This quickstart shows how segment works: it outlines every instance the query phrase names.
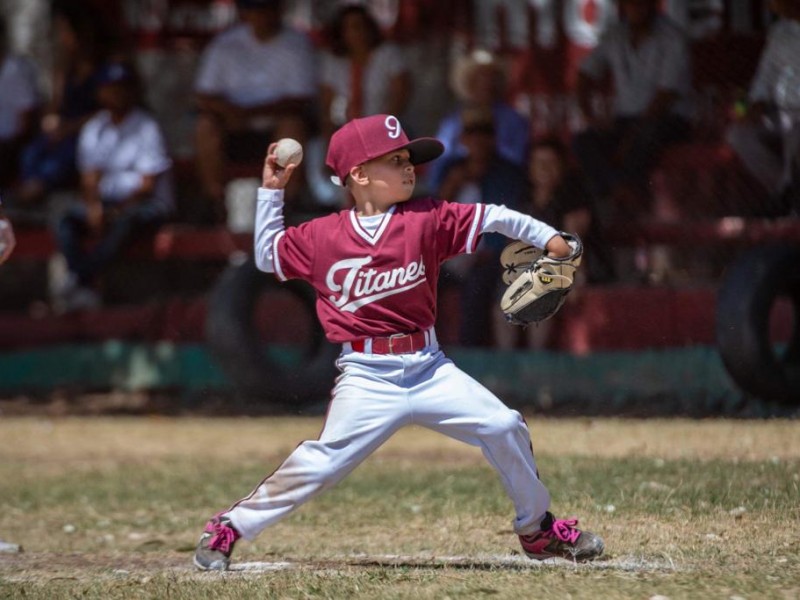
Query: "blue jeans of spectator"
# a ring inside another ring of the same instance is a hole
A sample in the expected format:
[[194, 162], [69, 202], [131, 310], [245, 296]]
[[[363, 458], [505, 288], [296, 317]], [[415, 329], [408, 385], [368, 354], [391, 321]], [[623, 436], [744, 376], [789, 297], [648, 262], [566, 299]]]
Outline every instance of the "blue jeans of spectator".
[[65, 258], [70, 272], [74, 274], [81, 286], [92, 286], [99, 274], [136, 240], [157, 230], [171, 216], [171, 209], [159, 201], [140, 201], [117, 212], [113, 203], [104, 203], [104, 208], [115, 213], [104, 224], [102, 232], [98, 241], [87, 248], [87, 243], [90, 232], [88, 225], [86, 207], [82, 205], [71, 208], [58, 222], [56, 234], [58, 245]]
[[689, 124], [684, 118], [677, 115], [668, 115], [658, 119], [653, 119], [622, 117], [615, 119], [610, 130], [587, 129], [576, 136], [573, 143], [575, 154], [586, 176], [592, 192], [599, 199], [607, 199], [617, 185], [626, 185], [643, 194], [647, 194], [649, 172], [655, 165], [666, 145], [687, 139], [689, 132]]

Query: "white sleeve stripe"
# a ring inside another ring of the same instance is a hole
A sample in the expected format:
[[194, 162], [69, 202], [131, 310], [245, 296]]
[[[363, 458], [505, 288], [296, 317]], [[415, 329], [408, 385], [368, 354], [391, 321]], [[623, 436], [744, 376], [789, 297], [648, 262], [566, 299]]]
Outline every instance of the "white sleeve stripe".
[[274, 271], [277, 277], [282, 281], [288, 281], [284, 274], [280, 265], [280, 262], [278, 250], [278, 246], [280, 241], [285, 234], [285, 230], [278, 232], [273, 242], [273, 250], [272, 255]]
[[467, 240], [465, 252], [469, 255], [475, 251], [476, 243], [479, 232], [479, 228], [482, 222], [484, 209], [483, 204], [476, 204], [476, 209], [473, 218], [473, 220]]

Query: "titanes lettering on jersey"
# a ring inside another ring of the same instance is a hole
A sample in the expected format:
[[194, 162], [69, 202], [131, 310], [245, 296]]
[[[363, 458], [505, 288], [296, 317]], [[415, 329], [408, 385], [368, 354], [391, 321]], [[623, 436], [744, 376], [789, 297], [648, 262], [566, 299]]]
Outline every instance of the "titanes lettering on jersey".
[[[422, 258], [405, 266], [379, 271], [373, 268], [363, 268], [372, 261], [372, 257], [364, 257], [340, 260], [332, 265], [326, 276], [326, 286], [335, 293], [328, 298], [343, 312], [355, 312], [358, 308], [381, 299], [412, 289], [425, 281], [426, 268]], [[336, 275], [341, 271], [346, 271], [341, 284], [336, 283]]]

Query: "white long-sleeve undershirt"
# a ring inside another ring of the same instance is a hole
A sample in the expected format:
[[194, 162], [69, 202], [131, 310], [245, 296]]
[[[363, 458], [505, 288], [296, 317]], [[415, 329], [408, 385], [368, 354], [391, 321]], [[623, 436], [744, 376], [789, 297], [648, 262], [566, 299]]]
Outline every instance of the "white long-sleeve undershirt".
[[258, 269], [270, 273], [274, 273], [273, 252], [273, 246], [276, 236], [284, 230], [284, 217], [283, 213], [284, 201], [284, 193], [282, 189], [274, 190], [266, 188], [259, 188], [257, 194], [254, 240], [255, 263]]
[[[273, 249], [276, 237], [284, 230], [283, 202], [284, 190], [273, 190], [259, 187], [257, 199], [254, 240], [256, 265], [261, 271], [274, 272]], [[547, 242], [559, 232], [549, 225], [530, 216], [500, 205], [486, 204], [480, 233], [494, 232], [502, 234], [509, 238], [522, 241], [540, 248], [545, 248]]]
[[551, 226], [530, 216], [508, 208], [503, 205], [486, 204], [481, 231], [481, 233], [495, 232], [504, 235], [510, 239], [523, 241], [538, 248], [545, 248], [549, 240], [560, 232]]

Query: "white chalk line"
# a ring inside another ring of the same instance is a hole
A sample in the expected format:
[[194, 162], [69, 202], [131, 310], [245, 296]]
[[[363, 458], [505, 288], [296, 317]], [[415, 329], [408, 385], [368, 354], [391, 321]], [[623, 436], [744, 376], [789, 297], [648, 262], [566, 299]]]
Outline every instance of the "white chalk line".
[[116, 568], [100, 573], [85, 574], [79, 573], [68, 575], [27, 571], [23, 572], [5, 572], [0, 569], [0, 577], [7, 582], [23, 583], [62, 580], [131, 579], [144, 581], [160, 574], [167, 573], [182, 580], [212, 577], [257, 577], [261, 574], [294, 571], [317, 572], [334, 572], [352, 569], [391, 569], [400, 568], [423, 569], [457, 569], [479, 571], [509, 570], [524, 571], [620, 572], [665, 573], [690, 570], [685, 566], [679, 566], [666, 557], [657, 559], [632, 556], [609, 557], [583, 563], [577, 563], [564, 559], [555, 558], [539, 561], [517, 554], [501, 555], [447, 556], [419, 555], [377, 555], [355, 554], [351, 555], [336, 555], [315, 560], [262, 561], [232, 562], [227, 572], [213, 571], [205, 572], [199, 571], [192, 565], [190, 559], [178, 561], [171, 560], [161, 568], [133, 567], [128, 569]]
[[570, 569], [596, 571], [608, 570], [629, 572], [662, 571], [680, 571], [673, 561], [666, 559], [655, 560], [629, 556], [604, 559], [581, 563], [559, 558], [554, 558], [543, 560], [532, 560], [520, 555], [452, 556], [388, 555], [351, 555], [349, 556], [334, 556], [317, 561], [245, 562], [232, 562], [229, 567], [229, 572], [264, 572], [297, 569], [308, 569], [323, 568], [327, 570], [339, 567], [376, 567], [391, 568], [398, 567], [431, 568], [494, 569], [506, 568], [532, 570], [569, 568]]

